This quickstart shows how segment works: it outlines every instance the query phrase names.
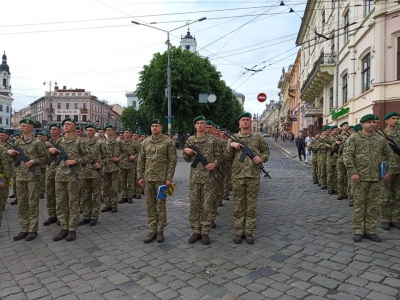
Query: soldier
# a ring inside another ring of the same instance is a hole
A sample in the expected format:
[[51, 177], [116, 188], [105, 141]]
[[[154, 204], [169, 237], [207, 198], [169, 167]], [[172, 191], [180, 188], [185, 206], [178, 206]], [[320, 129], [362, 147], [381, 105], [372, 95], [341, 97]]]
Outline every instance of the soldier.
[[90, 226], [96, 226], [99, 214], [101, 202], [101, 191], [102, 181], [101, 166], [106, 158], [106, 148], [105, 143], [95, 138], [96, 128], [92, 123], [85, 126], [85, 128], [87, 137], [86, 142], [88, 150], [88, 156], [90, 160], [90, 163], [85, 165], [82, 169], [81, 175], [82, 189], [81, 187], [82, 200], [81, 207], [83, 214], [83, 219], [78, 223], [81, 225], [90, 224]]
[[228, 145], [229, 142], [229, 138], [225, 135], [226, 129], [222, 128], [220, 135], [221, 139], [221, 149], [223, 150], [221, 159], [223, 164], [225, 168], [224, 167], [223, 190], [223, 200], [229, 200], [229, 193], [232, 187], [231, 184], [231, 161], [225, 159], [225, 150]]
[[270, 155], [268, 145], [260, 135], [252, 132], [252, 115], [246, 111], [239, 115], [238, 120], [240, 132], [234, 136], [244, 143], [253, 151], [256, 156], [251, 160], [247, 155], [242, 163], [238, 160], [242, 154], [241, 144], [232, 140], [228, 145], [226, 151], [226, 155], [232, 162], [232, 181], [234, 196], [234, 210], [233, 215], [234, 219], [235, 233], [234, 244], [242, 244], [242, 240], [245, 236], [247, 244], [254, 244], [254, 239], [253, 232], [255, 227], [256, 217], [256, 208], [260, 182], [259, 171], [258, 165], [267, 161]]
[[335, 141], [337, 140], [333, 137], [338, 133], [338, 129], [337, 126], [332, 126], [331, 129], [331, 136], [327, 138], [329, 146], [330, 146], [327, 155], [327, 182], [328, 194], [332, 194], [337, 193], [337, 173], [336, 169], [337, 161], [337, 155], [338, 151], [335, 146]]
[[0, 227], [1, 229], [2, 220], [2, 216], [8, 196], [9, 186], [10, 185], [13, 172], [12, 162], [7, 154], [7, 150], [4, 146], [0, 145]]
[[98, 139], [99, 140], [103, 142], [107, 141], [106, 140], [105, 135], [105, 129], [100, 127], [97, 127]]
[[338, 137], [335, 142], [335, 150], [336, 148], [338, 153], [337, 164], [337, 181], [338, 195], [337, 200], [347, 199], [348, 197], [347, 191], [348, 187], [348, 180], [347, 171], [345, 166], [343, 162], [343, 150], [345, 142], [349, 136], [348, 132], [349, 128], [349, 122], [344, 122], [340, 124], [341, 131]]
[[[40, 199], [44, 199], [44, 195], [46, 191], [46, 164], [40, 166], [41, 179], [40, 186]], [[47, 150], [47, 146], [46, 142], [48, 141], [47, 133], [43, 131], [37, 133], [37, 138], [45, 144], [45, 146]], [[47, 151], [46, 154], [48, 153]]]
[[142, 133], [142, 135], [141, 133], [139, 139], [142, 143], [146, 138], [146, 135]]
[[121, 169], [119, 181], [120, 181], [120, 189], [122, 196], [121, 200], [117, 203], [121, 204], [127, 202], [131, 204], [133, 203], [133, 196], [136, 195], [134, 190], [133, 179], [135, 179], [136, 167], [135, 161], [140, 150], [140, 144], [132, 140], [132, 132], [128, 129], [124, 129], [123, 132], [124, 140], [121, 142], [124, 143], [125, 159], [121, 160], [119, 165]]
[[159, 186], [164, 185], [171, 186], [172, 180], [177, 162], [177, 155], [175, 146], [172, 140], [161, 133], [163, 128], [158, 118], [150, 122], [151, 135], [143, 141], [138, 158], [137, 171], [137, 176], [139, 185], [144, 187], [146, 199], [148, 220], [148, 226], [151, 231], [144, 240], [144, 243], [149, 243], [155, 239], [161, 244], [164, 240], [164, 228], [167, 224], [166, 199], [157, 199], [157, 194]]
[[[136, 195], [136, 199], [141, 199], [142, 192], [142, 187], [138, 184], [137, 177], [137, 173], [135, 170], [133, 183], [134, 192]], [[140, 134], [137, 132], [136, 132], [132, 134], [132, 140], [138, 145], [139, 151], [140, 152], [141, 143], [140, 138], [139, 140]], [[137, 167], [137, 159], [134, 160], [135, 169], [136, 171]]]
[[375, 242], [381, 242], [381, 238], [376, 233], [376, 228], [379, 198], [380, 198], [380, 183], [379, 174], [381, 174], [380, 167], [382, 161], [386, 161], [388, 166], [383, 178], [384, 181], [389, 180], [393, 173], [394, 165], [394, 155], [387, 143], [382, 137], [375, 133], [375, 117], [371, 114], [367, 114], [361, 118], [360, 122], [362, 127], [361, 131], [349, 137], [343, 156], [343, 160], [350, 175], [353, 183], [353, 196], [354, 200], [353, 217], [353, 238], [354, 242], [361, 242], [363, 237]]
[[105, 206], [101, 210], [102, 213], [110, 211], [116, 213], [118, 209], [118, 200], [119, 178], [120, 167], [119, 166], [119, 162], [126, 157], [123, 142], [117, 139], [113, 125], [109, 124], [105, 126], [105, 129], [108, 137], [105, 144], [106, 148], [107, 157], [103, 169], [104, 174], [103, 191], [103, 199]]
[[[379, 212], [382, 223], [382, 228], [385, 230], [390, 230], [390, 226], [400, 230], [400, 155], [394, 155], [395, 159], [395, 165], [393, 170], [393, 174], [388, 181], [383, 181], [381, 189], [381, 196], [379, 208]], [[388, 112], [384, 117], [386, 128], [384, 132], [389, 138], [393, 140], [396, 145], [400, 147], [400, 130], [398, 129], [399, 113], [395, 112]]]
[[[193, 123], [196, 130], [195, 135], [188, 138], [184, 148], [183, 157], [187, 162], [194, 162], [197, 154], [202, 154], [209, 164], [205, 165], [198, 161], [197, 165], [191, 167], [190, 175], [189, 196], [190, 205], [189, 220], [193, 233], [188, 242], [192, 245], [201, 239], [202, 244], [207, 245], [210, 243], [209, 234], [211, 227], [212, 201], [214, 197], [215, 189], [217, 185], [215, 168], [219, 165], [221, 157], [221, 150], [216, 139], [205, 133], [206, 119], [204, 116], [199, 116], [194, 119]], [[191, 146], [197, 147], [201, 153], [197, 153]]]
[[[5, 146], [3, 147], [7, 150], [12, 149], [12, 148], [7, 142], [9, 140], [9, 136], [7, 132], [3, 129], [5, 128], [0, 128], [0, 145]], [[13, 194], [8, 197], [12, 198], [16, 198], [16, 171], [12, 163], [13, 162], [12, 158], [8, 155], [6, 155], [6, 159], [10, 161], [12, 169], [12, 178]], [[7, 200], [9, 193], [9, 187], [7, 184], [6, 190], [2, 191], [6, 197], [4, 202], [3, 200], [3, 206], [0, 206], [0, 209], [4, 210]], [[17, 204], [17, 199], [13, 200], [15, 201], [10, 202], [11, 206]]]
[[314, 184], [318, 184], [318, 167], [317, 163], [318, 157], [318, 151], [316, 150], [316, 146], [318, 142], [319, 137], [319, 133], [317, 133], [316, 132], [315, 137], [311, 137], [310, 143], [308, 146], [308, 150], [312, 153], [311, 157], [312, 175], [312, 179]]
[[81, 166], [91, 163], [88, 153], [86, 142], [75, 134], [75, 124], [74, 120], [70, 118], [65, 118], [62, 123], [64, 136], [56, 142], [55, 147], [48, 148], [49, 153], [55, 156], [60, 155], [63, 150], [68, 157], [64, 158], [56, 169], [55, 181], [56, 195], [56, 214], [61, 226], [60, 232], [53, 237], [53, 241], [59, 241], [65, 238], [67, 242], [76, 240], [76, 233], [79, 222], [79, 205], [81, 185], [79, 175]]
[[328, 139], [330, 132], [330, 127], [328, 126], [324, 126], [321, 131], [321, 136], [317, 147], [318, 155], [319, 178], [319, 182], [323, 190], [327, 189], [327, 162], [326, 164], [327, 159], [328, 147], [331, 147], [331, 143], [330, 145]]
[[[56, 186], [55, 182], [56, 168], [57, 168], [56, 163], [54, 158], [47, 164], [46, 175], [46, 184], [47, 200], [47, 204], [48, 220], [44, 221], [43, 226], [47, 226], [57, 222], [56, 209], [56, 197], [55, 186]], [[46, 143], [48, 149], [52, 147], [60, 137], [61, 133], [61, 129], [60, 125], [53, 123], [55, 124], [50, 124], [49, 129], [51, 137], [51, 141]]]
[[[35, 123], [29, 119], [23, 119], [19, 122], [21, 132], [24, 138], [16, 142], [14, 145], [20, 147], [29, 160], [28, 162], [21, 161], [16, 168], [16, 172], [18, 201], [18, 215], [21, 229], [20, 233], [13, 237], [14, 242], [25, 238], [26, 241], [31, 241], [37, 237], [39, 208], [40, 180], [39, 166], [47, 163], [47, 157], [44, 143], [32, 136], [33, 127]], [[16, 150], [10, 149], [6, 152], [8, 154], [16, 159], [19, 154]]]
[[84, 138], [84, 134], [83, 129], [82, 127], [78, 125], [78, 126], [75, 127], [75, 132], [76, 136], [81, 137], [79, 138]]

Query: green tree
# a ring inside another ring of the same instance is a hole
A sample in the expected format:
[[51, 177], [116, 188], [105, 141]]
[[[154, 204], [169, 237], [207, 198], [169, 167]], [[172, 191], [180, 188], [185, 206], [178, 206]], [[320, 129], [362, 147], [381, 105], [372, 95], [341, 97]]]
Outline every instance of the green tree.
[[[172, 130], [180, 134], [187, 132], [193, 132], [193, 128], [192, 121], [195, 116], [203, 114], [209, 119], [218, 124], [231, 130], [237, 130], [237, 116], [244, 110], [234, 96], [230, 88], [226, 86], [225, 82], [221, 79], [221, 75], [207, 58], [202, 58], [197, 54], [180, 48], [172, 47], [171, 50], [172, 100], [171, 107], [173, 118]], [[149, 65], [145, 65], [140, 73], [140, 81], [137, 86], [137, 93], [140, 98], [144, 100], [141, 107], [149, 117], [158, 118], [163, 122], [166, 129], [167, 103], [167, 98], [165, 94], [167, 79], [167, 52], [161, 54], [155, 53]], [[214, 94], [217, 96], [217, 101], [213, 103], [201, 104], [197, 101], [199, 93]]]
[[127, 128], [135, 132], [148, 133], [149, 133], [149, 125], [151, 121], [151, 117], [149, 117], [146, 113], [144, 109], [140, 108], [137, 110], [132, 106], [127, 108], [122, 112], [121, 118], [124, 128]]

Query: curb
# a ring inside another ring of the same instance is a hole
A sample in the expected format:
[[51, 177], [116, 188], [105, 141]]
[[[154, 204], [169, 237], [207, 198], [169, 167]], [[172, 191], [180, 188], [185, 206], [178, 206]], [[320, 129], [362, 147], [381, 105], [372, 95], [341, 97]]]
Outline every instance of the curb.
[[291, 158], [297, 162], [301, 164], [300, 165], [306, 168], [311, 168], [311, 166], [312, 165], [306, 164], [301, 163], [297, 160], [294, 159], [298, 156], [295, 155], [292, 155], [292, 153], [284, 148], [282, 146], [275, 142], [275, 140], [272, 140], [275, 145], [286, 154]]

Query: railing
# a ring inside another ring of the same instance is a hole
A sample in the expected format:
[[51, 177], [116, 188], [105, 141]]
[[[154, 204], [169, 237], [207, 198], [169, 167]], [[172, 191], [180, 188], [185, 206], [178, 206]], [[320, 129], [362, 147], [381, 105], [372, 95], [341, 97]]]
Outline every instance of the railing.
[[309, 74], [307, 78], [304, 82], [301, 89], [301, 93], [303, 93], [305, 89], [317, 70], [320, 66], [320, 65], [333, 64], [335, 63], [335, 55], [334, 53], [330, 54], [326, 54], [322, 53], [318, 59], [314, 64], [313, 68]]

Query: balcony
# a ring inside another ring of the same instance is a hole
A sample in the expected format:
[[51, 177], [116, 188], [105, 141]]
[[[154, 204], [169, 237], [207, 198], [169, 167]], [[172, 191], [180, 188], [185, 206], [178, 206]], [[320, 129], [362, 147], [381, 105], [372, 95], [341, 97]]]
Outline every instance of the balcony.
[[306, 117], [322, 117], [323, 115], [323, 107], [311, 107], [309, 106], [303, 110], [303, 116]]
[[86, 113], [84, 114], [88, 113], [88, 109], [86, 108], [81, 108], [80, 111], [81, 109], [81, 113]]
[[314, 64], [313, 68], [304, 82], [301, 89], [301, 95], [302, 101], [313, 102], [315, 98], [321, 94], [324, 86], [326, 84], [333, 80], [335, 67], [335, 54], [324, 54], [322, 53], [318, 59]]

